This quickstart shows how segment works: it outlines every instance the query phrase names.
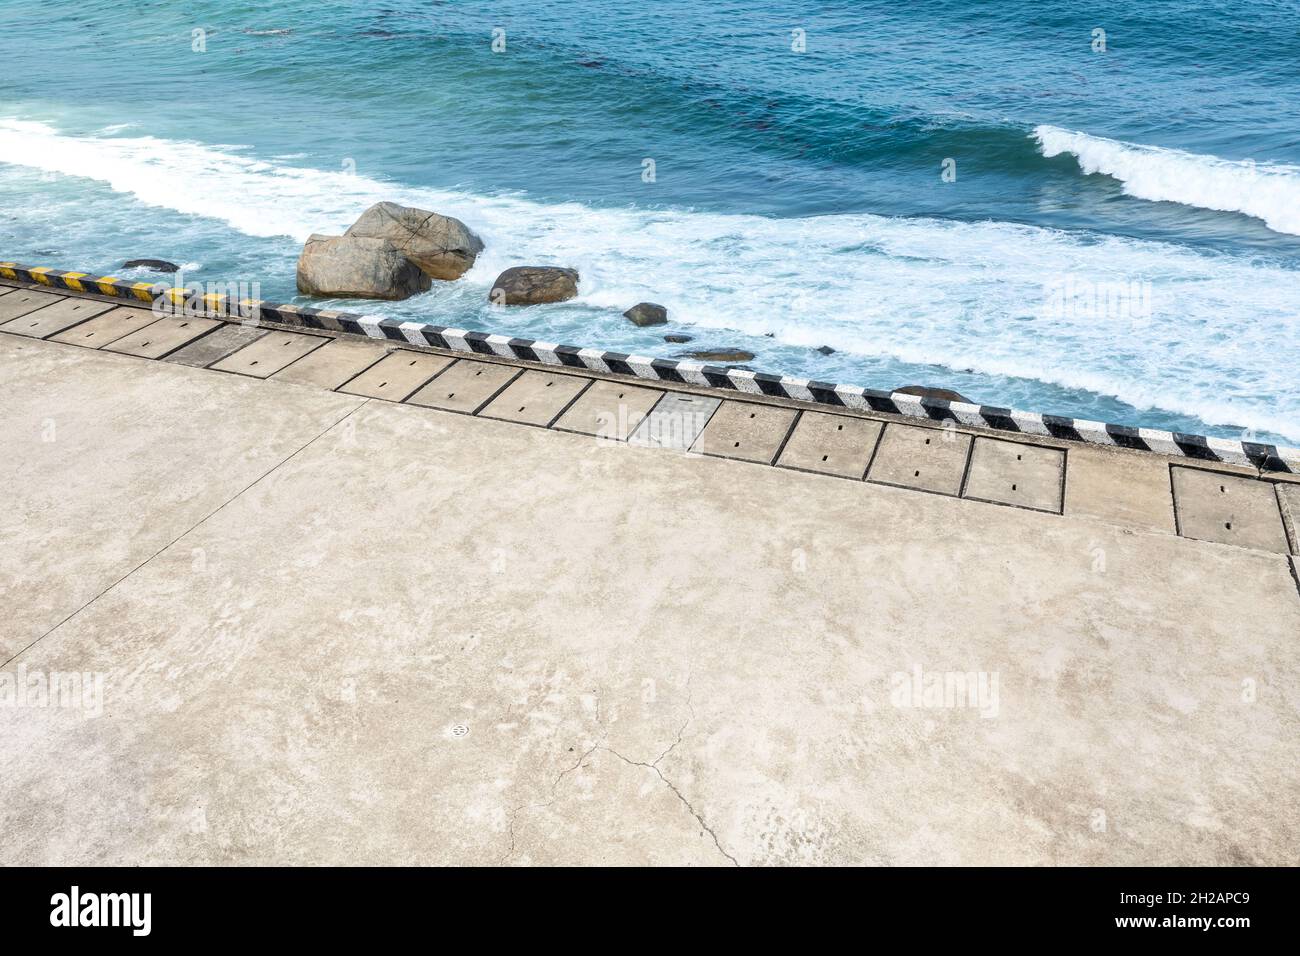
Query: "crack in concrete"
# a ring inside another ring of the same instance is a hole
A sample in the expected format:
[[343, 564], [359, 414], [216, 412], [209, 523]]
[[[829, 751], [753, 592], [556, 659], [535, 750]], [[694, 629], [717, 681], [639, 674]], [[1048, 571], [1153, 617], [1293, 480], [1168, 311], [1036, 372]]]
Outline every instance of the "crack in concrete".
[[[739, 866], [739, 862], [721, 846], [716, 834], [673, 783], [664, 776], [658, 765], [682, 742], [687, 727], [696, 719], [691, 686], [692, 674], [688, 671], [686, 681], [686, 703], [689, 714], [677, 732], [675, 740], [650, 763], [630, 760], [604, 744], [608, 736], [608, 728], [603, 726], [599, 739], [580, 755], [574, 764], [560, 771], [551, 784], [552, 799], [543, 803], [524, 803], [509, 812], [507, 827], [509, 845], [497, 865], [505, 865], [514, 855], [516, 846], [515, 827], [519, 814], [527, 810], [547, 809], [558, 802], [558, 788], [563, 779], [581, 768], [598, 749], [603, 749], [629, 764], [652, 769], [673, 792], [705, 831], [709, 834], [718, 850], [734, 865]], [[597, 698], [596, 723], [600, 722], [599, 698]], [[507, 713], [514, 709], [511, 703]]]
[[[555, 795], [559, 785], [566, 776], [580, 769], [585, 762], [600, 746], [599, 741], [581, 755], [573, 766], [563, 770], [558, 774], [552, 783], [551, 788], [553, 799], [544, 803], [523, 804], [513, 809], [508, 816], [508, 826], [509, 846], [497, 865], [505, 865], [515, 853], [515, 825], [518, 815], [525, 810], [545, 809], [553, 805], [559, 799]], [[601, 740], [605, 739], [603, 734]]]
[[723, 848], [715, 832], [705, 821], [702, 816], [685, 797], [681, 792], [662, 772], [655, 764], [638, 761], [633, 761], [609, 747], [602, 748], [630, 765], [642, 767], [649, 769], [656, 773], [660, 778], [678, 798], [691, 814], [697, 822], [712, 839], [718, 851], [737, 867], [741, 865], [737, 859]]

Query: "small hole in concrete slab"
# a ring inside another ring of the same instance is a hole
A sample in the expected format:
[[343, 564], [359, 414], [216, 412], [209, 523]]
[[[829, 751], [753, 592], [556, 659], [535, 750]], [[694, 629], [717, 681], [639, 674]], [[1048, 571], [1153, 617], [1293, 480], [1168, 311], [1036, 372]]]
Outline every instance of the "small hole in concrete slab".
[[1225, 529], [1230, 530], [1231, 530], [1232, 526], [1231, 522], [1225, 522]]
[[522, 412], [524, 411], [526, 406], [519, 406], [521, 407], [517, 410], [520, 412]]
[[257, 364], [259, 364], [259, 360], [254, 360], [254, 361], [250, 363], [250, 367], [254, 366]]
[[736, 448], [740, 447], [740, 442], [738, 441], [736, 442], [735, 442], [733, 447], [737, 447]]
[[919, 477], [919, 470], [915, 470], [917, 471], [914, 471], [914, 477]]
[[1016, 457], [1018, 461], [1021, 460], [1022, 460], [1022, 455], [1018, 453]]
[[378, 387], [381, 388], [386, 387], [387, 384], [386, 380], [385, 382], [381, 382]]
[[927, 438], [925, 441], [925, 444], [928, 445], [931, 443], [931, 439]]
[[842, 425], [837, 425], [837, 431], [842, 431], [843, 426]]
[[1223, 485], [1221, 485], [1220, 488], [1221, 493], [1226, 493], [1226, 487]]
[[1012, 488], [1013, 491], [1016, 491], [1018, 486], [1016, 485], [1018, 484], [1013, 483]]
[[828, 460], [828, 455], [823, 455], [821, 460], [824, 462]]
[[752, 419], [755, 418], [755, 413], [751, 413], [749, 417]]
[[550, 386], [554, 383], [552, 382], [547, 382], [545, 387], [552, 387]]
[[455, 393], [453, 391], [452, 393], [448, 393], [447, 398], [449, 399], [453, 397]]

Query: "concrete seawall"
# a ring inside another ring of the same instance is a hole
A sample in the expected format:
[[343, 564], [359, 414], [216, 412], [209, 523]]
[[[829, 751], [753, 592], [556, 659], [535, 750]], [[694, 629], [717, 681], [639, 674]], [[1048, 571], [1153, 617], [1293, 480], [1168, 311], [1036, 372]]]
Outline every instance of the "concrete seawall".
[[[447, 863], [1292, 863], [1300, 852], [1300, 712], [1295, 697], [1300, 628], [1300, 484], [1283, 449], [1240, 447], [1240, 462], [1131, 449], [961, 422], [962, 411], [874, 409], [775, 394], [750, 374], [718, 383], [618, 374], [603, 357], [556, 364], [474, 332], [422, 346], [386, 325], [358, 336], [273, 306], [278, 322], [242, 323], [217, 315], [162, 317], [83, 276], [41, 282], [28, 269], [0, 278], [0, 471], [13, 506], [0, 521], [0, 674], [15, 692], [0, 712], [0, 863], [396, 862]], [[19, 700], [19, 675], [99, 675], [99, 708]]]
[[1206, 461], [1253, 465], [1265, 471], [1300, 473], [1300, 450], [1256, 442], [1236, 441], [1028, 412], [1009, 408], [968, 404], [707, 365], [699, 362], [659, 359], [417, 323], [381, 320], [359, 314], [210, 293], [205, 295], [163, 283], [127, 282], [114, 278], [0, 262], [0, 277], [73, 292], [152, 303], [157, 300], [195, 314], [242, 321], [250, 317], [272, 323], [361, 335], [415, 345], [635, 377], [655, 382], [684, 383], [750, 394], [780, 397], [838, 409], [845, 408], [1091, 444], [1155, 452]]

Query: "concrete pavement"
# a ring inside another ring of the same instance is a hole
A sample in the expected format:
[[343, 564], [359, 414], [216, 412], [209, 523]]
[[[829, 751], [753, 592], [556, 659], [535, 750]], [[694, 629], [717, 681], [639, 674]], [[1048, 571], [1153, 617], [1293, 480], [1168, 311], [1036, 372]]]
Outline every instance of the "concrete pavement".
[[[1224, 467], [1191, 510], [1209, 535], [1248, 534], [1238, 545], [1182, 537], [1168, 491], [1171, 464], [1157, 456], [1058, 449], [1030, 463], [978, 434], [901, 440], [880, 480], [846, 480], [828, 423], [780, 468], [799, 425], [771, 402], [709, 418], [698, 440], [718, 458], [529, 425], [552, 390], [538, 379], [483, 418], [447, 410], [475, 380], [462, 364], [448, 388], [371, 375], [365, 395], [333, 390], [321, 358], [295, 384], [288, 372], [324, 346], [285, 345], [297, 358], [267, 379], [10, 334], [0, 325], [0, 474], [10, 505], [0, 518], [0, 658], [15, 698], [0, 710], [0, 861], [9, 864], [285, 863], [1032, 864], [1294, 863], [1300, 855], [1300, 597], [1287, 538], [1274, 538], [1257, 476]], [[80, 707], [41, 703], [30, 687], [66, 674], [86, 675]], [[944, 469], [954, 444], [970, 445], [952, 495], [924, 489], [923, 465]], [[998, 477], [1024, 465], [1031, 501], [992, 503], [1025, 492]], [[541, 417], [553, 423], [576, 403], [568, 393]], [[393, 383], [406, 393], [388, 401], [366, 396]], [[775, 445], [765, 421], [790, 418]], [[1226, 523], [1214, 508], [1241, 500]]]

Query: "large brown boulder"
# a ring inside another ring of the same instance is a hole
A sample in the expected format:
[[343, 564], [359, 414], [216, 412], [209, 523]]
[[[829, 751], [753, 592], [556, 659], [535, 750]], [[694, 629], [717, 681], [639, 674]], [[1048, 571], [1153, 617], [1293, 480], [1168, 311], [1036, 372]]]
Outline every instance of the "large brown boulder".
[[483, 242], [462, 221], [432, 212], [388, 202], [380, 202], [367, 209], [344, 234], [349, 237], [387, 239], [432, 279], [456, 280], [472, 267], [477, 256], [484, 248]]
[[335, 237], [313, 234], [306, 242], [297, 265], [297, 288], [300, 293], [314, 296], [400, 300], [430, 289], [432, 281], [388, 239], [349, 236]]
[[572, 269], [546, 266], [522, 266], [507, 269], [498, 276], [489, 294], [489, 301], [501, 305], [524, 305], [564, 301], [577, 295], [578, 272]]

